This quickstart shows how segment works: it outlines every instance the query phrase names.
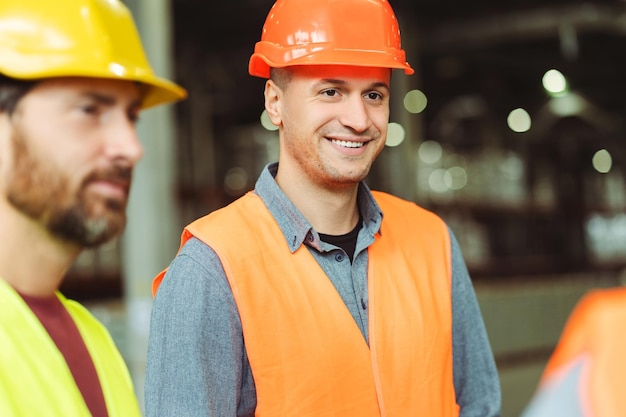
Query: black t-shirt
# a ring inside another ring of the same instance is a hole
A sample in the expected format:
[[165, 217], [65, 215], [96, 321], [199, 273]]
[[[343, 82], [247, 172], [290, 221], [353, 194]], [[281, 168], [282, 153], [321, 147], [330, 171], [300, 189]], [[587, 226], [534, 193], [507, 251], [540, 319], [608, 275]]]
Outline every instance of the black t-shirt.
[[359, 230], [360, 230], [362, 221], [360, 217], [359, 220], [353, 230], [346, 234], [340, 235], [335, 235], [319, 234], [321, 240], [339, 247], [343, 249], [348, 256], [351, 262], [352, 262], [356, 246], [357, 239]]

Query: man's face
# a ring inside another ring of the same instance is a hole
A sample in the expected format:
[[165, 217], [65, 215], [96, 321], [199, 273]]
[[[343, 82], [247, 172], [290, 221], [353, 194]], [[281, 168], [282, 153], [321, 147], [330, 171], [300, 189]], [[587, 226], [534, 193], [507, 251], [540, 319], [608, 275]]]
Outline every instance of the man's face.
[[290, 69], [292, 78], [281, 88], [270, 82], [266, 90], [266, 107], [273, 122], [281, 128], [280, 170], [289, 165], [289, 171], [329, 189], [352, 186], [365, 178], [373, 162], [385, 145], [389, 113], [389, 94], [390, 70], [385, 68], [341, 66], [295, 66]]
[[80, 78], [63, 78], [41, 82], [23, 97], [12, 115], [1, 115], [9, 118], [7, 140], [10, 158], [3, 158], [1, 189], [7, 201], [18, 211], [38, 222], [63, 241], [83, 247], [94, 247], [114, 237], [123, 230], [126, 220], [126, 209], [132, 170], [144, 151], [136, 135], [135, 127], [140, 101], [140, 93], [136, 85], [127, 81]]

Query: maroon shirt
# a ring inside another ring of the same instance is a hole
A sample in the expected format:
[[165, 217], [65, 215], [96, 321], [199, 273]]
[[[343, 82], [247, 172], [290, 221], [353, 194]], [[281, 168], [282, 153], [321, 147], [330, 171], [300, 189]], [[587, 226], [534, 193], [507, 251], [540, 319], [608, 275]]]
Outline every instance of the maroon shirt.
[[33, 312], [38, 318], [64, 357], [89, 410], [94, 417], [108, 417], [104, 396], [97, 373], [91, 357], [74, 321], [59, 299], [55, 296], [43, 298], [20, 294]]

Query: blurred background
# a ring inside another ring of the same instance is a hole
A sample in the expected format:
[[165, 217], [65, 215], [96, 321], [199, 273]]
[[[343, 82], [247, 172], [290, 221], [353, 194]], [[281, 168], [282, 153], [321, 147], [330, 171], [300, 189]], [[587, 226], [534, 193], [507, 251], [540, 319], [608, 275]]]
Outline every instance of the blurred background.
[[[523, 0], [517, 1], [390, 0], [400, 23], [403, 45], [416, 75], [394, 72], [388, 144], [367, 179], [372, 188], [388, 191], [435, 211], [449, 223], [461, 244], [480, 303], [498, 365], [503, 391], [503, 417], [517, 417], [534, 391], [541, 372], [577, 299], [589, 288], [622, 285], [626, 263], [626, 157], [622, 143], [626, 138], [624, 89], [626, 30], [626, 1]], [[64, 285], [64, 294], [84, 302], [109, 327], [131, 369], [141, 402], [151, 302], [150, 279], [169, 264], [178, 247], [180, 232], [186, 223], [227, 204], [252, 188], [263, 165], [277, 159], [278, 138], [263, 115], [263, 80], [247, 75], [247, 64], [273, 0], [239, 0], [216, 2], [201, 0], [125, 0], [135, 17], [150, 59], [158, 74], [171, 77], [190, 90], [187, 101], [143, 113], [138, 128], [147, 153], [136, 172], [129, 213], [129, 224], [123, 238], [81, 256]]]

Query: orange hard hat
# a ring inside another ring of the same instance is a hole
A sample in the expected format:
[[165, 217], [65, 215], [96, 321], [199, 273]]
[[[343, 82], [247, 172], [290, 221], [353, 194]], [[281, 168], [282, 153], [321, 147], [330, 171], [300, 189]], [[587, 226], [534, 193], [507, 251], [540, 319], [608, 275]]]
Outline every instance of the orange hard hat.
[[387, 0], [277, 0], [269, 12], [263, 28], [261, 40], [256, 43], [254, 52], [249, 61], [249, 73], [254, 76], [269, 78], [269, 67], [284, 67], [298, 65], [347, 65], [403, 69], [407, 75], [415, 72], [406, 61], [405, 52], [401, 47], [401, 40], [399, 26], [393, 10]]

